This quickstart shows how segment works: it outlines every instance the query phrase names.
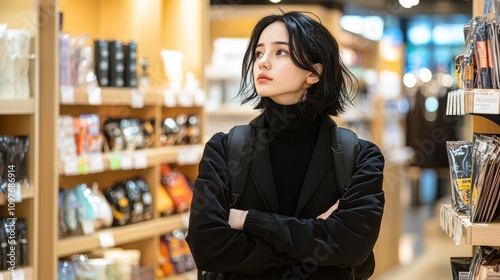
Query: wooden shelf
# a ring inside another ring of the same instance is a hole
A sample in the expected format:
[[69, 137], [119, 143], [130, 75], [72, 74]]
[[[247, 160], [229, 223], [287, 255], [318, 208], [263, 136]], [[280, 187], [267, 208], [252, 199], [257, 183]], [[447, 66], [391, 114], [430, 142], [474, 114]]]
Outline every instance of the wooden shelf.
[[440, 222], [442, 230], [446, 233], [454, 240], [457, 245], [463, 244], [472, 245], [477, 245], [500, 246], [500, 222], [486, 223], [471, 223], [469, 217], [464, 213], [456, 212], [450, 204], [442, 204], [440, 211]]
[[0, 271], [0, 279], [5, 280], [12, 280], [19, 279], [30, 280], [35, 279], [33, 271], [33, 268], [29, 267], [24, 267], [20, 268], [16, 268], [14, 272], [18, 274], [13, 277], [12, 276], [12, 272], [8, 271]]
[[197, 272], [196, 270], [192, 270], [181, 274], [168, 276], [166, 277], [161, 278], [161, 280], [196, 280], [197, 278]]
[[[80, 156], [72, 162], [59, 162], [59, 175], [72, 176], [93, 174], [115, 170], [121, 170], [142, 169], [152, 167], [162, 163], [176, 163], [180, 165], [184, 165], [195, 164], [199, 162], [203, 149], [203, 145], [184, 145], [145, 149], [128, 152], [103, 153], [93, 157], [89, 156]], [[123, 162], [118, 169], [113, 169], [110, 164], [111, 158], [117, 158]], [[79, 170], [77, 166], [79, 162], [87, 162], [88, 166], [91, 162], [95, 169], [93, 170], [88, 167]], [[102, 161], [102, 168], [96, 168], [96, 160]]]
[[171, 216], [151, 220], [135, 224], [105, 229], [99, 231], [92, 235], [86, 236], [77, 236], [60, 239], [57, 245], [57, 253], [58, 257], [63, 257], [78, 253], [87, 252], [108, 246], [103, 246], [101, 240], [104, 238], [113, 238], [115, 247], [128, 243], [155, 237], [178, 228], [185, 228], [185, 214], [176, 214]]
[[[34, 197], [35, 189], [34, 191], [34, 186], [30, 185], [22, 185], [21, 188], [22, 199], [24, 200], [26, 199], [30, 199]], [[0, 193], [0, 205], [6, 205], [7, 203], [7, 197], [2, 193]]]
[[100, 88], [100, 104], [90, 104], [93, 102], [89, 102], [89, 94], [86, 89], [73, 89], [73, 101], [68, 103], [63, 103], [60, 105], [98, 105], [96, 106], [105, 105], [132, 105], [132, 97], [134, 91], [138, 91], [142, 92], [144, 106], [149, 105], [153, 106], [158, 105], [162, 105], [164, 101], [162, 93], [160, 90], [152, 90], [142, 91], [135, 88], [104, 87]]
[[5, 99], [7, 100], [0, 99], [0, 115], [12, 115], [33, 114], [35, 111], [35, 102], [33, 98], [28, 98], [30, 99]]

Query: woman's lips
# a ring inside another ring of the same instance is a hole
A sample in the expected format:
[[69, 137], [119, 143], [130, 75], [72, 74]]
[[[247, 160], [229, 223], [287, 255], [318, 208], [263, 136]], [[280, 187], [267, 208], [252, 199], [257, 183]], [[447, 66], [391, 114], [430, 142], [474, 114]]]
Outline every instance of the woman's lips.
[[273, 80], [270, 77], [264, 74], [259, 74], [257, 78], [257, 82], [263, 82]]

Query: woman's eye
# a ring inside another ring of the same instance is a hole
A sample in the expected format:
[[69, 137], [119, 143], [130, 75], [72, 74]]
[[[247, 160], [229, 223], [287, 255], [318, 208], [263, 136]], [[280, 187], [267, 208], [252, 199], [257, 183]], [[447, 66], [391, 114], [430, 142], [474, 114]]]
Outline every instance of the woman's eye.
[[279, 50], [277, 53], [277, 55], [286, 55], [289, 53], [283, 50]]
[[255, 52], [255, 57], [258, 58], [262, 57], [263, 55], [263, 53], [259, 51]]

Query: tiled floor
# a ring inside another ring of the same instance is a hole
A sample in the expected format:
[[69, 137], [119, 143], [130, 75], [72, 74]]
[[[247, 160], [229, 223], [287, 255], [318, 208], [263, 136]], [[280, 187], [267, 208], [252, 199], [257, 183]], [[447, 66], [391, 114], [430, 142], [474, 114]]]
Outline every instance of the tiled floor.
[[445, 197], [442, 201], [438, 201], [435, 205], [431, 205], [416, 207], [409, 207], [406, 209], [404, 225], [404, 233], [400, 242], [400, 257], [401, 265], [384, 273], [372, 280], [448, 280], [452, 279], [451, 274], [450, 257], [461, 256], [472, 256], [472, 246], [458, 245], [441, 230], [438, 216], [439, 206], [443, 200], [445, 204], [447, 200]]

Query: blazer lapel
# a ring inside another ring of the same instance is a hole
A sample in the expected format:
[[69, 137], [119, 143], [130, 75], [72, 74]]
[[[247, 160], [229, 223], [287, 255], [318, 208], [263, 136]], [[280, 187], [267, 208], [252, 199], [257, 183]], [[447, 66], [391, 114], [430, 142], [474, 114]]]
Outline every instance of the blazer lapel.
[[310, 161], [308, 169], [305, 176], [300, 195], [298, 199], [295, 215], [297, 217], [300, 213], [305, 205], [326, 175], [329, 169], [331, 169], [333, 164], [330, 135], [332, 126], [336, 126], [332, 119], [329, 121], [325, 121], [322, 126], [318, 135], [318, 139]]
[[258, 174], [258, 176], [252, 176], [254, 180], [256, 188], [259, 194], [266, 205], [266, 206], [271, 213], [279, 213], [279, 204], [272, 167], [269, 150], [269, 146], [266, 144], [257, 144], [250, 170], [250, 175]]

